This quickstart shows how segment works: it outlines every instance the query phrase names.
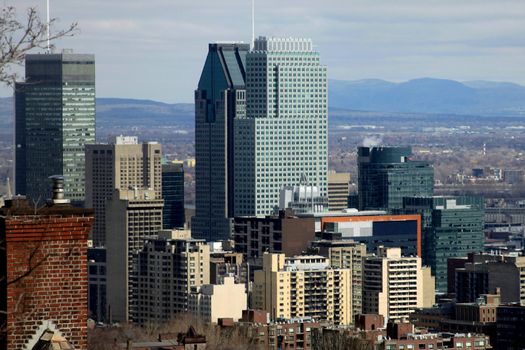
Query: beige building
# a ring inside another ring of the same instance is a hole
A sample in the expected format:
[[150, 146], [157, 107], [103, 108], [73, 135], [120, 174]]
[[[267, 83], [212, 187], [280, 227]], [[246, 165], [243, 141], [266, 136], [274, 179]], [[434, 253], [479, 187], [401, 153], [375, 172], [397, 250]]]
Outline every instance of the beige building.
[[125, 136], [118, 136], [112, 144], [104, 144], [86, 145], [85, 155], [86, 159], [86, 193], [85, 202], [86, 208], [94, 208], [95, 219], [92, 238], [95, 246], [106, 245], [106, 232], [105, 207], [116, 189], [128, 190], [132, 188], [154, 190], [154, 198], [162, 198], [162, 188], [161, 145], [154, 142], [139, 144], [137, 137]]
[[205, 322], [210, 322], [217, 323], [219, 318], [232, 318], [235, 322], [242, 318], [242, 311], [247, 309], [247, 300], [246, 285], [243, 283], [236, 284], [234, 276], [224, 277], [223, 284], [208, 284], [197, 287], [192, 287], [192, 291], [189, 297], [188, 304], [189, 306], [188, 311], [199, 317], [199, 319]]
[[351, 273], [351, 282], [348, 287], [351, 287], [352, 301], [352, 308], [353, 316], [362, 313], [362, 298], [363, 260], [366, 256], [366, 245], [350, 240], [320, 240], [318, 241], [313, 241], [311, 245], [311, 251], [328, 258], [330, 263], [331, 267], [338, 269], [350, 269]]
[[349, 185], [350, 177], [350, 173], [338, 173], [334, 171], [330, 171], [327, 175], [328, 187], [328, 205], [330, 211], [339, 211], [347, 208], [348, 206]]
[[210, 252], [209, 247], [204, 240], [192, 239], [189, 230], [161, 230], [157, 236], [147, 239], [145, 245], [136, 256], [136, 289], [133, 313], [133, 321], [142, 325], [150, 323], [155, 324], [170, 321], [176, 314], [188, 312], [188, 297], [193, 287], [209, 284], [209, 260]]
[[275, 254], [265, 253], [263, 257], [263, 269], [255, 272], [255, 277], [253, 293], [253, 305], [255, 309], [267, 310], [272, 320], [283, 319], [289, 319], [299, 317], [311, 317], [317, 320], [324, 320], [332, 322], [338, 325], [346, 325], [352, 322], [351, 274], [349, 269], [337, 269], [330, 266], [329, 259], [321, 256], [311, 256], [307, 255], [285, 258], [285, 254]]
[[401, 248], [390, 248], [378, 247], [377, 256], [370, 256], [364, 259], [363, 272], [363, 313], [379, 314], [388, 319], [396, 319], [407, 318], [417, 308], [430, 307], [434, 304], [435, 288], [435, 279], [430, 273], [430, 268], [421, 266], [421, 257], [401, 257]]
[[162, 221], [163, 199], [155, 199], [155, 192], [147, 190], [116, 190], [111, 200], [107, 203], [105, 213], [107, 236], [107, 303], [112, 321], [126, 321], [130, 320], [134, 288], [136, 281], [136, 275], [133, 267], [135, 255], [144, 245], [145, 239], [158, 233], [162, 228]]

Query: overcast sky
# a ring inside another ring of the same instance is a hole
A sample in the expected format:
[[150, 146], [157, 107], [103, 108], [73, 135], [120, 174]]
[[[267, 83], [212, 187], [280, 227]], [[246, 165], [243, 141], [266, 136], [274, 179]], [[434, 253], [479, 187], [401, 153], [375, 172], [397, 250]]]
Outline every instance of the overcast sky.
[[[256, 0], [255, 35], [308, 37], [312, 39], [332, 79], [351, 80], [377, 78], [393, 81], [401, 81], [422, 77], [434, 77], [461, 80], [482, 80], [507, 81], [525, 84], [525, 0]], [[78, 53], [94, 53], [96, 57], [97, 97], [121, 97], [151, 99], [167, 102], [191, 102], [207, 52], [207, 43], [219, 41], [251, 41], [251, 0], [51, 0], [51, 16], [58, 19], [57, 27], [63, 27], [72, 22], [78, 22], [81, 31], [75, 36], [56, 43], [58, 49], [71, 48]], [[45, 0], [0, 0], [2, 6], [11, 5], [17, 8], [20, 17], [28, 6], [38, 6], [45, 18]], [[2, 86], [0, 96], [6, 96], [11, 93]]]

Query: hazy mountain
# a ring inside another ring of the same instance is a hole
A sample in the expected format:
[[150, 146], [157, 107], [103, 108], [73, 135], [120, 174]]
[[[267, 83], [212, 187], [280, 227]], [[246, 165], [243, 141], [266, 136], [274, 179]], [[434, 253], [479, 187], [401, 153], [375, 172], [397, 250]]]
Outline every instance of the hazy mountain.
[[[512, 83], [480, 81], [459, 82], [451, 80], [424, 78], [400, 83], [395, 83], [377, 79], [353, 81], [329, 80], [329, 106], [331, 115], [335, 117], [345, 110], [383, 112], [389, 112], [392, 117], [400, 113], [434, 114], [437, 119], [440, 114], [455, 114], [503, 116], [525, 115], [525, 87]], [[188, 128], [194, 126], [194, 108], [192, 103], [172, 104], [149, 100], [114, 98], [97, 98], [97, 128], [125, 126], [172, 125]], [[12, 129], [13, 103], [11, 97], [0, 98], [0, 133]]]
[[427, 78], [422, 78], [400, 83], [394, 83], [376, 79], [355, 81], [349, 81], [329, 80], [329, 107], [334, 108], [370, 111], [419, 113], [441, 113], [487, 115], [525, 115], [525, 87], [516, 84], [481, 81], [473, 81], [463, 83], [451, 80]]

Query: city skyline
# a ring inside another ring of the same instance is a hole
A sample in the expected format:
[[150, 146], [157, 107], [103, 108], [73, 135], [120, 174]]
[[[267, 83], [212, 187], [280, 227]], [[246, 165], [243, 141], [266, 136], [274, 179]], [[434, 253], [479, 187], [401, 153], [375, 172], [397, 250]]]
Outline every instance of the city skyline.
[[[484, 80], [507, 81], [525, 84], [525, 69], [520, 63], [525, 53], [525, 44], [521, 35], [524, 28], [525, 9], [518, 0], [493, 3], [478, 1], [460, 4], [450, 1], [417, 2], [412, 0], [405, 0], [399, 3], [354, 1], [349, 3], [332, 0], [324, 4], [306, 0], [300, 9], [294, 2], [284, 4], [271, 0], [256, 3], [255, 34], [279, 37], [310, 37], [316, 44], [316, 50], [323, 52], [323, 64], [329, 65], [328, 77], [332, 79], [353, 80], [372, 78], [400, 81], [427, 76], [459, 80]], [[78, 53], [90, 52], [97, 54], [97, 96], [102, 97], [120, 97], [153, 99], [168, 102], [191, 102], [201, 68], [200, 58], [204, 56], [209, 42], [229, 40], [251, 42], [251, 1], [233, 0], [226, 5], [206, 1], [199, 8], [188, 2], [176, 3], [160, 0], [145, 4], [137, 1], [122, 6], [121, 2], [80, 4], [51, 2], [51, 16], [59, 19], [56, 28], [62, 28], [78, 20], [80, 31], [73, 37], [56, 42], [57, 49], [71, 48]], [[7, 0], [5, 6], [15, 6], [21, 19], [28, 6], [36, 6], [45, 19], [45, 1]], [[0, 96], [11, 96], [11, 89], [2, 86]], [[225, 26], [223, 18], [236, 17]]]

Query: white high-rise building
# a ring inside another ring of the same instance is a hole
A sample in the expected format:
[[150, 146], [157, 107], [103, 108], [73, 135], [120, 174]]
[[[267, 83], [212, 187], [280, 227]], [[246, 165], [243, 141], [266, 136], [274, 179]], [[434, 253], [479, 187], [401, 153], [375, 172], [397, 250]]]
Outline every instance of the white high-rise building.
[[298, 185], [302, 177], [307, 177], [311, 185], [318, 187], [321, 196], [326, 197], [327, 193], [327, 67], [320, 64], [319, 52], [314, 51], [311, 40], [305, 39], [260, 37], [254, 41], [254, 48], [246, 56], [246, 103], [247, 113], [236, 118], [234, 124], [235, 135], [234, 182], [235, 216], [244, 215], [268, 215], [279, 203], [279, 191], [284, 186]]

